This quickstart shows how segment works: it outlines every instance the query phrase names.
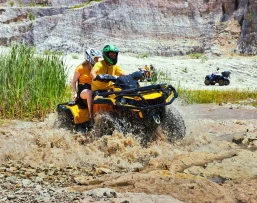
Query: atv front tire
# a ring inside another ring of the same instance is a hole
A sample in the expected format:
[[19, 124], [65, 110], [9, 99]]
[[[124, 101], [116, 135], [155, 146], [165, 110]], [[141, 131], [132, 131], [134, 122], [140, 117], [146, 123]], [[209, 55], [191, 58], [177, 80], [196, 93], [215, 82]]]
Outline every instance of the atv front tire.
[[229, 85], [230, 84], [230, 80], [226, 79], [225, 80], [225, 85]]
[[211, 84], [209, 79], [205, 79], [204, 83], [207, 87], [208, 86]]
[[105, 135], [112, 135], [112, 134], [115, 129], [114, 124], [114, 120], [111, 114], [107, 113], [103, 114], [98, 114], [94, 119], [94, 128], [95, 134], [97, 137], [101, 137]]

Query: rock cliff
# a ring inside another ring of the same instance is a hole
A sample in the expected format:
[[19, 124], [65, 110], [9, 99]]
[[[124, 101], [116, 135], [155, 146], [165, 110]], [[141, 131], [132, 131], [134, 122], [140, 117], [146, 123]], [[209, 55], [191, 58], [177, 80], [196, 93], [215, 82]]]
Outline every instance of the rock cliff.
[[109, 0], [95, 1], [69, 0], [0, 0], [0, 45], [6, 46], [13, 41], [26, 41], [35, 46], [40, 50], [56, 50], [64, 52], [82, 52], [85, 47], [96, 47], [100, 49], [107, 43], [114, 43], [124, 52], [140, 54], [150, 54], [166, 56], [181, 55], [192, 53], [231, 54], [233, 53], [252, 54], [257, 54], [256, 43], [256, 39], [257, 5], [254, 0], [135, 0]]

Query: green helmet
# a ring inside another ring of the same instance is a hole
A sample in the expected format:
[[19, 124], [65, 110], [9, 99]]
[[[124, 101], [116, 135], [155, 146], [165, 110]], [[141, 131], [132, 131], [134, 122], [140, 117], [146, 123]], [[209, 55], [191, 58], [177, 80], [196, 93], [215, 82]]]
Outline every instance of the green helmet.
[[[103, 48], [103, 56], [104, 60], [113, 65], [115, 65], [117, 63], [119, 50], [115, 45], [109, 44], [107, 45]], [[109, 52], [116, 52], [117, 54], [115, 58], [113, 59], [109, 57]]]

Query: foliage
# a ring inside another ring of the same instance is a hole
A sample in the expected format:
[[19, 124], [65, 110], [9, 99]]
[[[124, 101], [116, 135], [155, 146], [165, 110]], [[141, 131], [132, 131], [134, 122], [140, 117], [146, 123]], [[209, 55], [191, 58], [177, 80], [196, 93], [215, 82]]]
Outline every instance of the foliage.
[[193, 59], [201, 59], [203, 56], [203, 54], [199, 53], [192, 53], [194, 54], [190, 54], [189, 57]]
[[5, 54], [2, 53], [0, 59], [0, 67], [1, 65], [0, 74], [0, 118], [21, 119], [31, 119], [35, 118], [42, 119], [50, 112], [54, 111], [57, 104], [67, 100], [68, 95], [66, 89], [67, 71], [63, 64], [63, 59], [57, 54], [46, 55], [42, 54], [36, 54], [34, 48], [23, 43], [22, 45], [14, 44], [12, 45], [9, 53]]
[[241, 91], [237, 89], [231, 90], [191, 90], [179, 88], [177, 90], [181, 99], [187, 103], [189, 104], [196, 103], [200, 104], [207, 103], [237, 103], [241, 101], [245, 101], [247, 99], [251, 98], [252, 102], [250, 102], [252, 106], [257, 106], [257, 90], [253, 91], [249, 90]]
[[78, 59], [78, 56], [76, 55], [72, 55], [73, 60], [74, 59]]
[[71, 6], [70, 5], [69, 9], [74, 9], [81, 8], [87, 5], [85, 4], [77, 4], [79, 5]]
[[74, 6], [70, 6], [69, 9], [74, 9], [81, 8], [86, 6], [91, 2], [93, 1], [100, 2], [103, 0], [88, 0], [86, 3], [80, 4]]
[[13, 7], [14, 5], [14, 1], [10, 1], [10, 6]]
[[29, 6], [32, 7], [36, 6], [36, 3], [35, 2], [31, 2], [30, 1]]
[[35, 20], [36, 17], [34, 13], [30, 12], [28, 16], [30, 18], [28, 19], [32, 21]]
[[56, 54], [54, 55], [62, 56], [63, 54], [63, 52], [50, 50], [44, 50], [44, 54], [47, 55], [51, 55]]
[[139, 58], [148, 58], [149, 56], [149, 54], [147, 53], [144, 53], [140, 54], [136, 57]]
[[155, 73], [151, 75], [151, 84], [155, 84], [160, 83], [158, 84], [166, 83], [170, 83], [171, 79], [172, 80], [169, 76], [169, 73], [166, 72], [162, 70], [155, 70]]
[[100, 2], [103, 0], [88, 0], [87, 3], [88, 4], [93, 1]]
[[23, 4], [22, 0], [19, 0], [18, 3], [21, 8], [22, 6], [22, 2]]

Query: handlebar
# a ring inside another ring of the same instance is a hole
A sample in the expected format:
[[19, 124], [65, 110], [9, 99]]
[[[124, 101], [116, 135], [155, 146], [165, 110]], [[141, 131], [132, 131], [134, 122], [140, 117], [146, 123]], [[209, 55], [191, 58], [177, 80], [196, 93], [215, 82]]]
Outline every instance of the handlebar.
[[97, 75], [94, 79], [94, 81], [107, 82], [111, 82], [109, 81], [113, 82], [116, 82], [117, 78], [114, 76], [112, 76], [108, 74], [101, 74]]

